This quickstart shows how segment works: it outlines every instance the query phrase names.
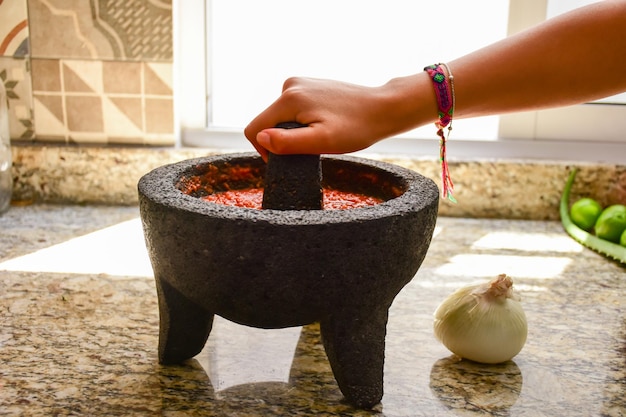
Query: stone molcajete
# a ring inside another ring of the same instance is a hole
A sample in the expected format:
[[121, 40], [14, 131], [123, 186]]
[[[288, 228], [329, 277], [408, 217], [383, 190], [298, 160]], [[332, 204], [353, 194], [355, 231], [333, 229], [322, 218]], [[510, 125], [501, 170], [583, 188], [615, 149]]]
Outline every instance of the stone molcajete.
[[344, 210], [261, 210], [221, 205], [205, 201], [200, 197], [219, 190], [262, 186], [266, 165], [255, 153], [226, 155], [188, 160], [157, 168], [143, 177], [138, 184], [141, 216], [158, 292], [160, 316], [159, 361], [165, 364], [180, 363], [198, 354], [207, 341], [215, 314], [244, 325], [262, 328], [282, 328], [319, 322], [325, 350], [339, 388], [350, 403], [361, 408], [370, 408], [380, 402], [383, 392], [384, 347], [389, 308], [397, 294], [414, 277], [426, 254], [436, 222], [439, 196], [437, 186], [432, 181], [414, 172], [394, 165], [347, 156], [322, 157], [322, 183], [336, 189], [381, 197], [385, 202], [373, 206]]

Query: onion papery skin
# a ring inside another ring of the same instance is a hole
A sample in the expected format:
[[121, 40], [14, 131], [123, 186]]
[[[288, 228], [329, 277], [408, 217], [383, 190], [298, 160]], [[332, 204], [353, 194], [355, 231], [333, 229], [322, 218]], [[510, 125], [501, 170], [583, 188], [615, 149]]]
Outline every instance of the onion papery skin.
[[459, 357], [481, 363], [492, 364], [500, 363], [510, 360], [520, 352], [526, 342], [527, 334], [527, 321], [521, 303], [511, 297], [491, 297], [488, 292], [481, 291], [482, 284], [461, 288], [444, 300], [435, 312], [434, 329], [435, 336], [453, 353]]

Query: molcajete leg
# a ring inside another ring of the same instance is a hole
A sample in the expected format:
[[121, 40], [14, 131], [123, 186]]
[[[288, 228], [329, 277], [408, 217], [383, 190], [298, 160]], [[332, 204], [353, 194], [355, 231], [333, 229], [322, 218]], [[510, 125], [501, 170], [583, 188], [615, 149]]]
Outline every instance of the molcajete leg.
[[156, 279], [160, 319], [159, 342], [159, 362], [163, 364], [175, 364], [180, 363], [197, 355], [203, 348], [207, 340], [212, 327], [214, 315], [201, 308], [184, 296], [165, 281], [157, 278]]
[[368, 409], [379, 403], [383, 395], [383, 376], [386, 327], [388, 316], [388, 309], [364, 309], [356, 311], [342, 311], [320, 322], [320, 326], [324, 347], [336, 380], [343, 394], [350, 403], [360, 408]]

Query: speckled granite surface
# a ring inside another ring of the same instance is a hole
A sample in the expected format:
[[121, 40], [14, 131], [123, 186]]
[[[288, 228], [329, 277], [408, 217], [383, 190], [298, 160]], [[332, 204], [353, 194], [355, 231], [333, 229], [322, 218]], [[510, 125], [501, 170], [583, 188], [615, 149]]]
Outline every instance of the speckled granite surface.
[[[315, 326], [278, 330], [258, 330], [218, 320], [204, 351], [184, 366], [160, 367], [156, 360], [158, 318], [156, 294], [143, 249], [137, 207], [114, 207], [35, 205], [11, 208], [0, 220], [0, 416], [103, 416], [107, 415], [176, 416], [461, 416], [622, 416], [626, 414], [626, 269], [580, 246], [565, 235], [557, 221], [484, 220], [440, 217], [434, 240], [421, 270], [393, 303], [388, 326], [385, 373], [385, 396], [373, 412], [358, 411], [345, 404], [333, 378]], [[528, 317], [529, 334], [526, 346], [513, 361], [495, 367], [456, 360], [432, 335], [432, 313], [441, 300], [459, 286], [490, 278], [503, 271], [514, 278]]]
[[[561, 193], [571, 167], [575, 165], [580, 169], [571, 194], [572, 199], [591, 195], [605, 206], [619, 202], [626, 203], [626, 165], [555, 162], [547, 161], [501, 160], [465, 161], [450, 159], [450, 169], [455, 185], [455, 194], [460, 203], [456, 205], [442, 202], [439, 210], [442, 215], [459, 217], [508, 218], [546, 220], [558, 220], [558, 206]], [[15, 181], [14, 198], [25, 205], [32, 202], [116, 204], [137, 204], [136, 184], [141, 176], [156, 167], [185, 159], [207, 155], [216, 151], [194, 148], [143, 148], [36, 146], [14, 146], [12, 150], [14, 163], [13, 170]], [[439, 161], [435, 159], [422, 159], [394, 158], [375, 155], [366, 155], [410, 168], [440, 183]]]

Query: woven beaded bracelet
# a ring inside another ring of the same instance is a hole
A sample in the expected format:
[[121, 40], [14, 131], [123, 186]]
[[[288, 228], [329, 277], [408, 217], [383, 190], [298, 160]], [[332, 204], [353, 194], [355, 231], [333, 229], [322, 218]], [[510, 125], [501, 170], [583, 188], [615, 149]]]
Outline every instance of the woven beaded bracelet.
[[[452, 194], [454, 186], [450, 176], [446, 153], [446, 142], [452, 129], [452, 121], [455, 105], [454, 82], [454, 78], [447, 64], [443, 63], [426, 66], [424, 69], [432, 79], [438, 106], [438, 115], [439, 119], [435, 124], [440, 141], [440, 158], [442, 169], [442, 179], [443, 197], [455, 203], [457, 202]], [[448, 127], [448, 133], [446, 138], [443, 128]], [[448, 75], [446, 78], [446, 71]]]

